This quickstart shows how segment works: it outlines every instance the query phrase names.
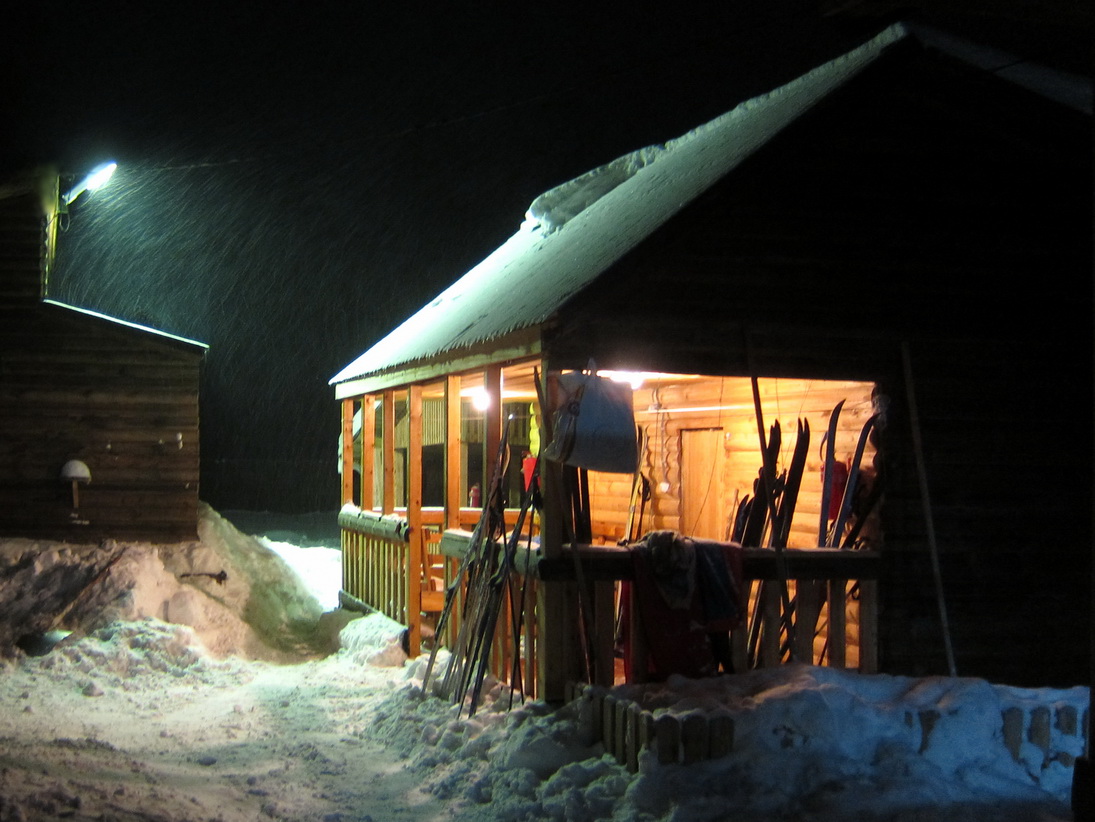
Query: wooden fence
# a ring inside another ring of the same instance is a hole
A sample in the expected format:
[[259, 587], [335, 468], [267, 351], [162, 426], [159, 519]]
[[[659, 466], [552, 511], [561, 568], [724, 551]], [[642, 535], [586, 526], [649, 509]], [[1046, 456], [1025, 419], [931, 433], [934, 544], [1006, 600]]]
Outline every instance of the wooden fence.
[[[579, 718], [590, 737], [602, 743], [606, 752], [632, 772], [637, 772], [641, 753], [652, 750], [659, 765], [690, 764], [723, 757], [735, 750], [735, 718], [726, 711], [688, 711], [678, 714], [665, 711], [655, 712], [642, 708], [638, 702], [603, 687], [572, 681], [567, 688], [566, 701], [577, 701]], [[1075, 751], [1086, 749], [1087, 723], [1076, 706], [1057, 699], [1050, 692], [1027, 692], [1002, 700], [998, 740], [1014, 760], [1037, 774], [1050, 767], [1071, 768], [1075, 762]], [[919, 727], [921, 752], [927, 749], [941, 719], [937, 710], [923, 710], [905, 717], [909, 727]]]

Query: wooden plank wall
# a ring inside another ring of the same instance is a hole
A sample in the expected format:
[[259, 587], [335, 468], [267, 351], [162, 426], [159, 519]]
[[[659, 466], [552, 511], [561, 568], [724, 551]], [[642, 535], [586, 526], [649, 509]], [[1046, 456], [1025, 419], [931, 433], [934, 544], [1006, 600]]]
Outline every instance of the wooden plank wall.
[[[635, 391], [636, 420], [644, 429], [647, 445], [641, 468], [651, 484], [652, 494], [641, 531], [667, 529], [690, 533], [695, 529], [682, 516], [688, 491], [687, 477], [682, 483], [682, 446], [689, 431], [714, 430], [721, 433], [715, 471], [705, 481], [693, 479], [691, 493], [705, 495], [705, 505], [718, 506], [719, 532], [692, 535], [725, 540], [738, 502], [752, 493], [761, 462], [751, 383], [746, 377], [696, 379], [641, 388]], [[821, 496], [821, 446], [832, 408], [844, 400], [837, 433], [836, 457], [841, 460], [851, 459], [862, 427], [873, 412], [870, 382], [773, 379], [759, 380], [766, 434], [778, 419], [783, 434], [777, 472], [787, 468], [794, 446], [797, 419], [804, 418], [810, 424], [811, 444], [789, 543], [789, 547], [817, 547]], [[628, 475], [591, 472], [590, 481], [594, 529], [605, 542], [614, 542], [622, 536], [627, 523], [633, 478]], [[861, 464], [870, 469], [874, 458], [874, 447], [868, 444]]]
[[[199, 370], [204, 348], [49, 304], [41, 304], [7, 323], [0, 337], [0, 533], [77, 540], [96, 540], [106, 537], [174, 541], [196, 537], [199, 470]], [[59, 480], [62, 466], [69, 459], [83, 460], [91, 470], [92, 481], [79, 489], [79, 510], [74, 512], [71, 486]]]
[[44, 217], [42, 195], [33, 179], [18, 183], [21, 193], [11, 196], [0, 196], [0, 318], [7, 311], [32, 307], [43, 296], [44, 268], [50, 259], [51, 239], [55, 232], [55, 221], [49, 221]]
[[[912, 375], [934, 528], [940, 554], [942, 587], [958, 672], [1023, 686], [1070, 685], [1080, 681], [1088, 660], [1091, 542], [1091, 430], [1072, 409], [1091, 409], [1090, 380], [1079, 379], [1053, 340], [1039, 346], [1027, 340], [984, 341], [975, 352], [956, 359], [953, 345], [920, 343], [911, 346]], [[907, 397], [899, 380], [884, 388], [893, 399], [891, 419], [881, 446], [887, 456], [887, 498], [882, 514], [885, 544], [883, 645], [887, 669], [923, 674], [944, 668], [942, 635], [935, 588], [929, 575], [926, 525], [913, 453]]]

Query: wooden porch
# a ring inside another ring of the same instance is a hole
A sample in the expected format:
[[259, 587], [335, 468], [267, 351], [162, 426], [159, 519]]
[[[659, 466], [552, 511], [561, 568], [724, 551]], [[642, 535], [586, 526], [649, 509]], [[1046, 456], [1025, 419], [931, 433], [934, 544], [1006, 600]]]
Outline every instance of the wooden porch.
[[[833, 438], [840, 441], [838, 455], [850, 454], [872, 407], [871, 384], [842, 381], [767, 380], [756, 389], [749, 379], [647, 374], [647, 384], [633, 392], [637, 421], [645, 432], [641, 477], [651, 487], [648, 501], [636, 507], [637, 476], [581, 472], [544, 461], [539, 467], [544, 507], [535, 514], [535, 548], [518, 548], [516, 583], [508, 583], [489, 664], [495, 678], [549, 701], [562, 700], [567, 681], [609, 685], [624, 679], [617, 640], [622, 584], [632, 577], [632, 556], [624, 545], [649, 531], [662, 529], [727, 542], [743, 500], [755, 491], [758, 463], [757, 416], [788, 433], [776, 460], [786, 466], [792, 442], [809, 443], [801, 424], [823, 432], [834, 407], [845, 407]], [[503, 438], [503, 413], [507, 420], [511, 458], [504, 482], [507, 531], [517, 519], [516, 499], [523, 494], [520, 454], [536, 450], [543, 417], [534, 383], [540, 360], [527, 360], [343, 397], [343, 508], [341, 514], [344, 604], [372, 608], [407, 626], [407, 645], [412, 656], [437, 643], [452, 648], [460, 624], [463, 590], [454, 577], [483, 509], [474, 492], [488, 485], [487, 464]], [[789, 658], [873, 672], [878, 668], [878, 558], [873, 541], [819, 549], [818, 517], [823, 510], [821, 466], [812, 456], [783, 548], [748, 547], [744, 556], [744, 581], [749, 584], [748, 621], [731, 635], [733, 669], [778, 665]], [[644, 668], [640, 625], [631, 625], [628, 662]], [[448, 590], [455, 599], [441, 637], [432, 636]], [[555, 373], [545, 369], [546, 406], [556, 408]], [[585, 488], [579, 529], [572, 497], [576, 480]], [[475, 394], [487, 397], [482, 410], [472, 407]]]

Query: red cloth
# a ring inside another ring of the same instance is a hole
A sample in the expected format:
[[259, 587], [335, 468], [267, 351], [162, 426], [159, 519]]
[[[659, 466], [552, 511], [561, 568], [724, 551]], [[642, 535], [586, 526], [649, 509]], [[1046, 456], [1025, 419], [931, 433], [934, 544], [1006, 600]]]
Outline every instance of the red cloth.
[[742, 594], [742, 549], [735, 543], [718, 543], [731, 580], [735, 584], [736, 617], [726, 618], [724, 608], [720, 619], [708, 619], [702, 592], [704, 586], [695, 583], [688, 607], [671, 607], [663, 596], [646, 556], [640, 550], [632, 550], [634, 569], [634, 582], [622, 582], [621, 601], [621, 636], [624, 654], [624, 671], [627, 682], [634, 682], [634, 646], [630, 636], [632, 600], [637, 603], [647, 651], [648, 665], [645, 681], [661, 681], [673, 673], [694, 678], [713, 676], [719, 672], [719, 661], [713, 652], [710, 634], [724, 634], [741, 624], [746, 607]]

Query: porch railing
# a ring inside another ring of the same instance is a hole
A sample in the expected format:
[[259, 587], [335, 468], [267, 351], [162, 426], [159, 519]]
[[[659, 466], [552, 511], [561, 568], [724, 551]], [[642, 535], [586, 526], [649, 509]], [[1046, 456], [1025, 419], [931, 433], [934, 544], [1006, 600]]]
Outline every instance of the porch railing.
[[[743, 576], [750, 589], [748, 621], [730, 634], [734, 670], [776, 666], [790, 658], [814, 664], [822, 664], [872, 673], [878, 670], [878, 579], [879, 556], [876, 552], [833, 549], [783, 549], [783, 555], [788, 577], [788, 598], [792, 605], [790, 615], [783, 612], [776, 553], [773, 549], [753, 548], [743, 550]], [[628, 549], [615, 546], [564, 546], [562, 558], [539, 561], [535, 571], [544, 582], [575, 579], [574, 552], [587, 582], [632, 579], [633, 567]], [[633, 670], [645, 670], [641, 626], [636, 624], [631, 629]], [[633, 618], [639, 619], [640, 608], [630, 608]], [[612, 684], [602, 672], [599, 684]], [[598, 634], [598, 644], [607, 640]]]
[[[730, 635], [735, 670], [778, 665], [792, 657], [801, 661], [874, 673], [878, 670], [878, 553], [832, 549], [783, 549], [792, 613], [784, 614], [775, 551], [757, 548], [743, 550], [743, 574], [751, 589], [749, 621]], [[521, 685], [525, 693], [535, 696], [541, 653], [537, 631], [538, 585], [576, 581], [578, 566], [586, 584], [600, 588], [632, 577], [632, 561], [627, 547], [579, 545], [563, 547], [563, 556], [550, 560], [521, 552], [519, 599], [504, 602], [491, 658], [491, 674], [501, 681]], [[341, 514], [344, 593], [405, 625], [423, 625], [423, 613], [408, 614], [409, 571], [406, 520], [398, 516], [346, 511]], [[427, 626], [443, 604], [445, 590], [452, 588], [456, 597], [445, 634], [433, 640], [451, 648], [459, 627], [464, 591], [454, 583], [460, 561], [470, 542], [470, 532], [457, 529], [442, 531], [435, 522], [423, 525], [427, 533], [426, 576], [417, 580], [435, 594], [422, 600]], [[610, 686], [614, 680], [612, 620], [597, 618], [591, 630], [601, 668], [593, 678]], [[644, 654], [642, 643], [633, 641], [632, 662]], [[642, 630], [631, 630], [632, 638], [641, 638]], [[430, 570], [441, 579], [431, 585]], [[575, 627], [582, 617], [574, 613]]]
[[339, 514], [342, 554], [342, 587], [344, 594], [404, 625], [410, 625], [411, 615], [408, 611], [410, 578], [409, 563], [409, 530], [407, 520], [396, 515], [383, 516], [372, 512], [345, 508]]
[[[441, 509], [422, 510], [424, 558], [418, 574], [412, 568], [409, 522], [401, 511], [386, 515], [346, 505], [339, 514], [342, 554], [342, 605], [354, 608], [375, 610], [408, 627], [411, 637], [422, 637], [428, 647], [439, 641], [443, 646], [452, 647], [463, 611], [463, 589], [454, 584], [460, 563], [470, 541], [471, 532], [459, 529], [443, 530]], [[519, 592], [514, 602], [505, 597], [491, 657], [491, 674], [507, 684], [522, 685], [525, 692], [532, 695], [538, 673], [535, 654], [537, 582], [535, 576], [526, 573], [528, 563], [522, 560]], [[443, 637], [435, 638], [433, 632], [450, 586], [456, 596]], [[461, 524], [475, 525], [479, 510], [461, 511]], [[412, 583], [420, 586], [418, 612], [410, 608]], [[514, 647], [520, 648], [520, 669], [514, 669]]]

